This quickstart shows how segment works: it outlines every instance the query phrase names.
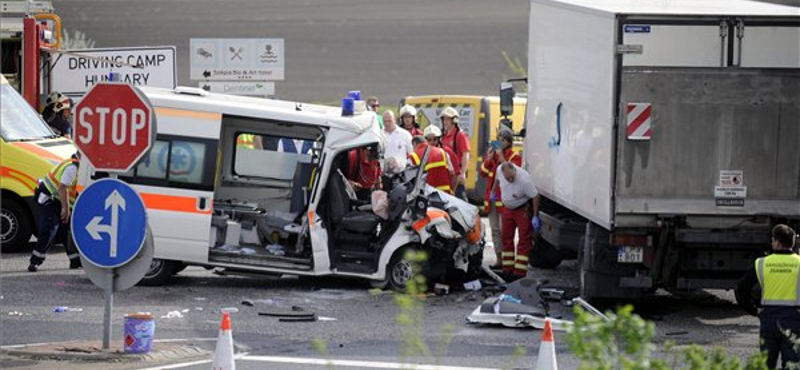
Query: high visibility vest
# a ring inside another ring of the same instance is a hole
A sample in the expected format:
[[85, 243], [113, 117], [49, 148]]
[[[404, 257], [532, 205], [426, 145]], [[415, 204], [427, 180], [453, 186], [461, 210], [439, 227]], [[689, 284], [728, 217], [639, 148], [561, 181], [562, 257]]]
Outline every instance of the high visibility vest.
[[241, 134], [237, 136], [237, 141], [236, 143], [238, 148], [253, 149], [255, 149], [255, 135], [253, 134]]
[[756, 259], [755, 266], [758, 280], [762, 288], [762, 293], [761, 304], [765, 306], [783, 306], [800, 307], [800, 296], [797, 295], [800, 288], [800, 281], [797, 276], [800, 271], [800, 257], [796, 254], [792, 253], [790, 254], [776, 254]]
[[[64, 171], [71, 165], [79, 166], [79, 162], [77, 159], [69, 158], [52, 169], [44, 179], [43, 183], [51, 196], [51, 199], [58, 200], [58, 191]], [[73, 205], [77, 197], [77, 177], [68, 188], [69, 206]]]
[[[432, 146], [424, 170], [427, 174], [427, 183], [433, 187], [446, 192], [452, 194], [453, 190], [451, 186], [451, 179], [445, 151], [443, 149]], [[414, 165], [419, 165], [424, 152], [428, 145], [423, 145], [410, 155], [411, 160]]]

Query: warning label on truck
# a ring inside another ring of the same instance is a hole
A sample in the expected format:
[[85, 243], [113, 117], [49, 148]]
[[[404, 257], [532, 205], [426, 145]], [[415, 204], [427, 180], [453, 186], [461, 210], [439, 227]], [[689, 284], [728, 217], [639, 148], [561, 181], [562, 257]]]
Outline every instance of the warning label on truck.
[[719, 174], [719, 179], [718, 184], [714, 189], [716, 206], [721, 207], [743, 207], [747, 196], [747, 188], [744, 184], [744, 180], [743, 171], [739, 170], [722, 170]]

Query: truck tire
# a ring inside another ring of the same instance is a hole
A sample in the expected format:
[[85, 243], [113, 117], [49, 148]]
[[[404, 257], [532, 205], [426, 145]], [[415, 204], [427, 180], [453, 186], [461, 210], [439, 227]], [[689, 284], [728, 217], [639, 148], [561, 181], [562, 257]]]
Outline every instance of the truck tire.
[[540, 237], [536, 238], [529, 257], [529, 263], [532, 267], [546, 269], [555, 269], [560, 265], [563, 259], [561, 252], [557, 248]]
[[5, 253], [22, 251], [27, 247], [31, 237], [33, 228], [32, 219], [24, 203], [14, 198], [4, 197], [2, 200], [2, 209], [0, 212], [0, 222], [2, 225], [0, 229], [1, 237], [0, 242], [1, 250]]
[[181, 262], [159, 259], [154, 259], [151, 263], [150, 268], [142, 279], [138, 284], [144, 286], [160, 286], [165, 284], [178, 270], [182, 264]]

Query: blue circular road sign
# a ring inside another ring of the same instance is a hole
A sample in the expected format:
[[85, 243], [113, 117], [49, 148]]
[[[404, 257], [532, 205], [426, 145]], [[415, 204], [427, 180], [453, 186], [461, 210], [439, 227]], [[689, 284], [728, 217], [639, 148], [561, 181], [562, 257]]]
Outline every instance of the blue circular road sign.
[[102, 268], [114, 268], [124, 265], [133, 259], [140, 251], [145, 241], [147, 225], [147, 218], [145, 205], [138, 193], [126, 183], [120, 180], [107, 178], [98, 181], [90, 185], [80, 194], [73, 208], [71, 227], [72, 236], [79, 251], [84, 258], [96, 266]]

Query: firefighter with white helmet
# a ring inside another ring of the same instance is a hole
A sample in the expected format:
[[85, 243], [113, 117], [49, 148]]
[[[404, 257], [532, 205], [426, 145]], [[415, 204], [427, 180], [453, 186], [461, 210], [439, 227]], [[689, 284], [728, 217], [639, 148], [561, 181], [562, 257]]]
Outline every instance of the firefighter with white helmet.
[[422, 136], [424, 132], [420, 131], [418, 123], [416, 121], [417, 110], [413, 106], [406, 104], [399, 111], [401, 126], [403, 128], [410, 133], [412, 137], [417, 136]]
[[42, 116], [50, 127], [59, 135], [67, 138], [71, 138], [71, 123], [70, 123], [72, 103], [71, 99], [62, 93], [55, 91], [50, 94], [46, 100], [45, 106], [42, 112]]
[[455, 195], [460, 198], [466, 200], [466, 178], [470, 155], [470, 145], [469, 140], [465, 133], [459, 128], [459, 111], [452, 107], [447, 107], [439, 114], [444, 130], [444, 136], [442, 139], [442, 144], [444, 148], [448, 148], [455, 154], [453, 160], [454, 166], [459, 168], [457, 175], [458, 180], [456, 186]]

